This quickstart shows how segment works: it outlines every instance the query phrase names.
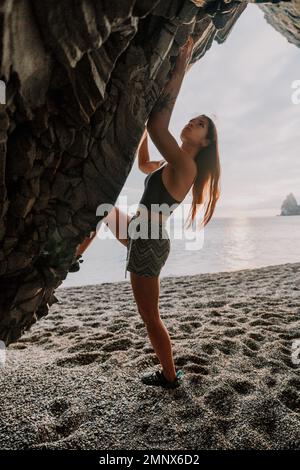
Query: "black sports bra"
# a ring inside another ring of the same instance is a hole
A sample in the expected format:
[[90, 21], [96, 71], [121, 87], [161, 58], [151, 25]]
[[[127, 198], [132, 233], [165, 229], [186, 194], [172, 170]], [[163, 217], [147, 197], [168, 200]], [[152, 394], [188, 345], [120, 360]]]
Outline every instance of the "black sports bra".
[[[174, 210], [182, 201], [179, 201], [172, 197], [166, 188], [162, 180], [162, 170], [167, 165], [163, 164], [160, 168], [151, 173], [147, 175], [144, 181], [144, 191], [139, 203], [144, 205], [150, 210], [156, 212], [168, 213], [171, 214]], [[151, 206], [151, 204], [155, 204], [162, 205], [159, 209], [159, 207]], [[174, 205], [172, 210], [169, 208]], [[164, 207], [167, 203], [168, 207]]]

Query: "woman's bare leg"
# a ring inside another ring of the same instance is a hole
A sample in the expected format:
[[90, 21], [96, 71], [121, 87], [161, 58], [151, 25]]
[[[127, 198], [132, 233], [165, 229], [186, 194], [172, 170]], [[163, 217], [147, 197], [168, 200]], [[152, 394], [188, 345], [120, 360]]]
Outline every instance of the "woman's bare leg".
[[173, 358], [172, 347], [168, 331], [160, 316], [158, 304], [159, 300], [159, 277], [151, 277], [140, 276], [130, 271], [131, 282], [136, 303], [137, 303], [138, 310], [143, 320], [147, 330], [149, 338], [163, 369], [163, 373], [167, 380], [172, 381], [176, 380], [176, 372]]
[[[130, 216], [123, 212], [117, 207], [113, 207], [111, 211], [108, 214], [108, 215], [101, 219], [101, 224], [104, 223], [111, 231], [120, 242], [125, 246], [127, 246], [128, 239], [127, 238], [127, 230], [128, 224], [130, 220]], [[88, 247], [95, 237], [98, 232], [94, 231], [90, 233], [90, 237], [85, 238], [81, 244], [77, 246], [76, 252], [76, 256], [83, 253]], [[119, 232], [122, 227], [123, 233]]]
[[122, 212], [119, 208], [114, 206], [107, 216], [103, 219], [106, 225], [114, 235], [118, 241], [120, 241], [123, 245], [127, 247], [128, 240], [127, 235], [128, 229], [128, 225], [131, 218], [127, 213]]

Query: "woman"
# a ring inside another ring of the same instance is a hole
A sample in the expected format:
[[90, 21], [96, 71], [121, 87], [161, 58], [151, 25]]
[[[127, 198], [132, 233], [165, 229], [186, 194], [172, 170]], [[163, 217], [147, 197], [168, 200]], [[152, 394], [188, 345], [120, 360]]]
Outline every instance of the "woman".
[[[173, 210], [155, 210], [153, 204], [166, 202], [166, 207], [173, 208], [178, 206], [192, 187], [193, 196], [191, 216], [191, 223], [195, 218], [198, 205], [208, 200], [203, 222], [204, 227], [211, 218], [220, 194], [219, 184], [220, 170], [216, 128], [212, 120], [205, 115], [200, 115], [190, 120], [181, 132], [180, 136], [182, 143], [181, 148], [168, 129], [172, 111], [188, 66], [193, 47], [193, 41], [191, 37], [181, 49], [177, 58], [172, 76], [164, 88], [148, 119], [147, 125], [139, 146], [139, 168], [148, 175], [145, 179], [145, 188], [137, 212], [131, 218], [116, 207], [103, 219], [119, 241], [127, 247], [126, 270], [130, 271], [131, 284], [138, 310], [145, 324], [149, 338], [163, 369], [144, 374], [141, 381], [148, 385], [157, 385], [167, 388], [177, 388], [182, 382], [182, 371], [176, 371], [174, 363], [170, 338], [159, 312], [159, 274], [168, 257], [170, 249], [170, 241], [165, 226], [166, 220]], [[155, 145], [165, 160], [156, 162], [149, 161], [147, 141], [147, 130]], [[94, 231], [93, 237], [85, 240], [76, 251], [79, 258], [96, 234]], [[120, 223], [127, 225], [127, 239], [122, 239], [119, 234]], [[157, 230], [158, 239], [149, 238], [149, 229], [154, 226]], [[146, 228], [144, 232], [145, 238], [135, 236], [138, 226]], [[150, 217], [151, 223], [143, 224], [143, 220], [149, 222]]]

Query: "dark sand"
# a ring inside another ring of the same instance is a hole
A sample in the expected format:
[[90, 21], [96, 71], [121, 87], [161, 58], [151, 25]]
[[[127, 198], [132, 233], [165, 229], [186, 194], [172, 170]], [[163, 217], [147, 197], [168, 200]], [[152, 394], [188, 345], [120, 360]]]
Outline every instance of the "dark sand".
[[0, 417], [0, 449], [7, 449], [229, 449], [300, 449], [300, 364], [292, 360], [292, 343], [300, 337], [300, 262], [250, 270], [161, 278], [161, 316], [169, 330], [174, 350], [175, 366], [185, 371], [184, 385], [174, 391], [144, 385], [140, 380], [141, 373], [159, 368], [159, 364], [148, 338], [144, 324], [138, 314], [130, 284], [126, 281], [57, 290], [58, 302], [51, 307], [49, 315], [34, 325], [19, 341], [8, 348], [5, 367], [0, 369], [1, 410]]

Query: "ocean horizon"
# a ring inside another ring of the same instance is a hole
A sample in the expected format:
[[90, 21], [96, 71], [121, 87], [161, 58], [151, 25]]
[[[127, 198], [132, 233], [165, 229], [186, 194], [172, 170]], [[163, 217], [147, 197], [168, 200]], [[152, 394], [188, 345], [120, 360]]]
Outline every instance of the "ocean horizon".
[[[300, 262], [300, 216], [276, 216], [240, 217], [214, 217], [203, 230], [198, 231], [197, 240], [195, 236], [195, 231], [185, 230], [180, 238], [176, 238], [182, 229], [183, 225], [174, 228], [173, 221], [170, 221], [170, 230], [171, 250], [165, 265], [162, 269], [160, 277], [190, 275], [257, 268], [265, 266], [296, 262]], [[102, 238], [98, 235], [83, 254], [83, 261], [78, 272], [69, 274], [59, 288], [124, 281], [130, 282], [130, 273], [128, 272], [125, 280], [126, 247], [110, 234], [110, 238]], [[102, 234], [102, 226], [98, 233]]]

